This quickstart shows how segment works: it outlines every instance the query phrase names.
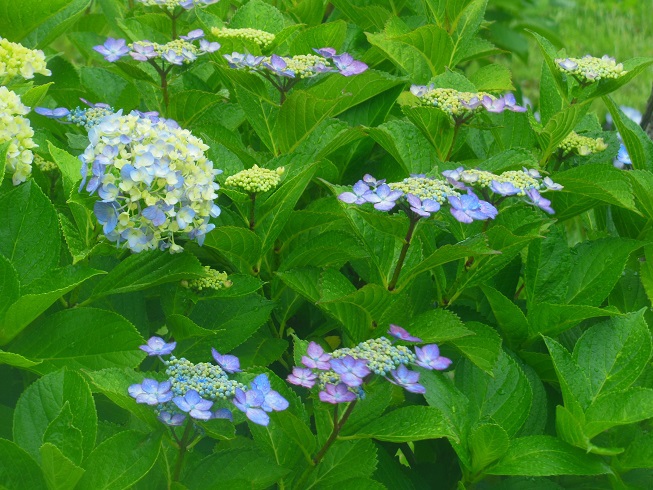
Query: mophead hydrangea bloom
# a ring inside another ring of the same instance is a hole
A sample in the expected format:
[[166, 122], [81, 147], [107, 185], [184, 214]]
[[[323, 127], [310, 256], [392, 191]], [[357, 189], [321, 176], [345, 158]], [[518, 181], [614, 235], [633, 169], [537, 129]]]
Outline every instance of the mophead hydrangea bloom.
[[432, 84], [428, 86], [412, 85], [410, 89], [411, 93], [417, 97], [421, 105], [437, 107], [451, 116], [454, 120], [461, 121], [466, 119], [479, 112], [484, 111], [498, 113], [508, 110], [515, 112], [525, 112], [527, 108], [517, 105], [514, 95], [509, 93], [501, 97], [497, 97], [485, 92], [463, 92], [448, 88], [436, 88]]
[[234, 29], [226, 27], [213, 27], [210, 32], [219, 39], [224, 38], [230, 38], [243, 39], [254, 43], [264, 48], [270, 45], [275, 40], [275, 35], [265, 31], [249, 28], [242, 28]]
[[593, 138], [577, 134], [574, 130], [562, 141], [559, 147], [563, 152], [564, 154], [575, 153], [581, 156], [585, 156], [606, 150], [608, 146], [602, 138]]
[[280, 167], [274, 170], [265, 169], [254, 165], [252, 168], [243, 170], [229, 177], [225, 181], [225, 185], [235, 187], [249, 193], [261, 193], [269, 191], [279, 184], [281, 176], [284, 172], [284, 168]]
[[555, 60], [558, 69], [563, 73], [571, 75], [577, 79], [580, 83], [587, 84], [597, 82], [603, 79], [616, 79], [626, 74], [627, 72], [621, 63], [616, 63], [615, 59], [607, 55], [599, 58], [586, 55], [581, 58], [559, 58]]
[[[430, 370], [444, 370], [450, 366], [451, 360], [440, 355], [438, 345], [432, 344], [413, 350], [403, 345], [396, 345], [386, 337], [363, 341], [353, 348], [340, 348], [329, 354], [318, 344], [314, 342], [309, 343], [306, 354], [301, 360], [302, 366], [296, 366], [287, 378], [289, 383], [308, 388], [319, 387], [319, 399], [324, 402], [334, 404], [350, 402], [364, 397], [364, 384], [375, 375], [382, 376], [392, 383], [396, 384], [413, 393], [425, 394], [425, 388], [419, 384], [419, 373], [408, 369], [407, 365], [414, 364]], [[420, 338], [412, 336], [404, 329], [392, 324], [388, 333], [397, 339], [407, 342], [423, 342]]]
[[215, 169], [205, 153], [208, 147], [203, 141], [182, 128], [174, 121], [133, 112], [127, 115], [117, 113], [106, 117], [88, 131], [89, 145], [80, 157], [82, 178], [80, 190], [85, 187], [89, 193], [98, 195], [99, 199], [94, 206], [95, 215], [102, 225], [105, 236], [120, 247], [128, 248], [134, 252], [159, 248], [179, 253], [182, 249], [174, 240], [179, 237], [197, 241], [201, 246], [206, 234], [216, 226], [208, 221], [220, 214], [220, 209], [214, 202], [219, 185], [214, 181], [215, 175], [222, 171]]
[[47, 69], [44, 52], [40, 50], [33, 50], [25, 47], [20, 44], [11, 42], [4, 38], [0, 37], [0, 80], [5, 78], [10, 79], [18, 75], [26, 79], [32, 79], [35, 74], [41, 74], [49, 77], [52, 73]]
[[6, 167], [5, 171], [11, 175], [13, 184], [17, 185], [23, 182], [28, 178], [32, 171], [33, 154], [31, 149], [37, 146], [32, 139], [34, 132], [28, 119], [23, 117], [29, 112], [29, 108], [22, 104], [19, 96], [4, 86], [0, 86], [0, 144], [9, 142], [6, 158]]

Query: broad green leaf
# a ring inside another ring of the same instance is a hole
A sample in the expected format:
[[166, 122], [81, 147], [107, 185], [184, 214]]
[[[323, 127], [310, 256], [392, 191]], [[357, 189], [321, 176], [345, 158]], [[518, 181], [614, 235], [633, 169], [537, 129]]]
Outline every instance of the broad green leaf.
[[289, 270], [294, 268], [310, 266], [315, 267], [333, 267], [340, 268], [348, 261], [367, 257], [367, 254], [358, 241], [352, 234], [341, 231], [334, 230], [325, 232], [315, 236], [309, 241], [303, 243], [292, 249], [287, 257], [286, 256], [277, 270], [282, 271]]
[[557, 150], [560, 144], [565, 138], [574, 128], [586, 113], [588, 106], [584, 106], [580, 104], [576, 104], [564, 109], [551, 117], [544, 127], [543, 132], [538, 132], [536, 128], [536, 136], [539, 144], [542, 150], [542, 155], [540, 160], [541, 164], [547, 161], [552, 154]]
[[647, 170], [634, 170], [627, 173], [630, 180], [635, 197], [635, 201], [640, 212], [648, 219], [653, 219], [653, 173]]
[[501, 352], [501, 336], [492, 328], [479, 322], [465, 322], [465, 328], [472, 331], [475, 335], [467, 336], [451, 340], [450, 343], [472, 362], [481, 369], [487, 373], [491, 373], [496, 364]]
[[29, 368], [38, 364], [43, 361], [37, 360], [37, 361], [29, 359], [18, 354], [10, 352], [7, 352], [0, 350], [0, 364], [5, 364], [11, 366], [23, 368]]
[[[121, 432], [99, 444], [85, 460], [84, 467], [86, 471], [75, 488], [81, 490], [97, 490], [125, 488], [129, 488], [145, 476], [155, 464], [161, 447], [161, 434], [143, 434], [132, 429]], [[107, 464], [110, 460], [111, 464]]]
[[496, 92], [502, 92], [515, 90], [511, 80], [511, 72], [506, 66], [498, 64], [490, 64], [482, 67], [470, 76], [470, 80], [476, 87], [477, 91]]
[[104, 273], [103, 271], [92, 269], [86, 266], [76, 265], [70, 265], [65, 267], [48, 271], [45, 275], [22, 290], [21, 295], [7, 310], [4, 320], [0, 320], [0, 344], [5, 344], [14, 338], [26, 327], [41, 314], [47, 310], [51, 305], [65, 294], [77, 287], [90, 278]]
[[571, 269], [572, 256], [566, 240], [558, 227], [552, 227], [546, 237], [540, 240], [535, 240], [529, 245], [528, 254], [524, 271], [524, 280], [529, 314], [532, 307], [536, 306], [540, 303], [559, 303], [565, 300], [567, 295], [567, 284]]
[[275, 155], [280, 154], [276, 141], [274, 133], [274, 129], [279, 113], [279, 107], [275, 104], [258, 96], [253, 94], [239, 85], [235, 85], [235, 90], [238, 100], [249, 122], [263, 144]]
[[143, 252], [129, 256], [108, 273], [97, 285], [93, 291], [92, 298], [98, 298], [106, 295], [131, 292], [170, 282], [203, 277], [205, 272], [198, 260], [190, 253], [171, 254], [167, 252], [158, 250]]
[[261, 239], [253, 232], [245, 228], [233, 226], [219, 226], [206, 236], [204, 247], [215, 250], [234, 264], [241, 273], [251, 273], [261, 255]]
[[339, 51], [345, 39], [347, 27], [346, 21], [339, 20], [334, 22], [330, 22], [311, 27], [302, 31], [296, 36], [292, 40], [289, 44], [289, 50], [291, 55], [299, 55], [312, 54], [314, 48], [325, 47], [332, 47]]
[[[647, 133], [635, 122], [629, 119], [621, 110], [610, 97], [603, 97], [603, 100], [608, 108], [613, 118], [615, 125], [619, 132], [627, 149], [632, 162], [633, 168], [637, 170], [653, 170], [653, 143]], [[653, 63], [652, 59], [648, 63]]]
[[242, 366], [267, 366], [280, 359], [288, 349], [289, 343], [287, 340], [275, 337], [269, 332], [265, 332], [259, 331], [233, 351], [233, 355], [236, 355], [240, 360]]
[[487, 285], [481, 287], [489, 303], [499, 328], [509, 345], [518, 345], [529, 337], [529, 324], [522, 310], [511, 300], [505, 296], [499, 291]]
[[340, 433], [342, 436], [353, 435], [370, 423], [381, 417], [392, 401], [392, 397], [393, 385], [392, 385], [381, 380], [368, 386], [365, 390], [365, 403], [358, 403]]
[[[469, 1], [465, 0], [462, 4], [466, 5], [456, 17], [455, 21], [452, 26], [454, 29], [452, 35], [454, 43], [454, 49], [449, 66], [455, 66], [461, 61], [473, 56], [477, 48], [475, 47], [476, 35], [483, 20], [487, 3], [487, 0], [475, 0]], [[494, 77], [497, 81], [501, 78], [495, 74]], [[459, 6], [462, 2], [456, 2]], [[506, 90], [498, 88], [494, 90]]]
[[382, 30], [391, 16], [391, 12], [380, 6], [372, 4], [365, 6], [358, 6], [353, 3], [346, 0], [336, 0], [331, 2], [345, 17], [365, 31], [375, 31]]
[[467, 441], [471, 454], [471, 468], [473, 472], [478, 473], [489, 465], [503, 456], [508, 450], [510, 446], [510, 440], [508, 435], [500, 425], [486, 423], [475, 426], [472, 430]]
[[555, 336], [578, 325], [582, 321], [592, 318], [596, 318], [606, 316], [617, 316], [621, 313], [613, 309], [604, 309], [591, 306], [542, 303], [538, 303], [528, 311], [528, 319], [531, 329], [531, 340], [537, 339], [540, 335]]
[[594, 447], [585, 433], [583, 423], [583, 415], [576, 416], [564, 406], [558, 405], [556, 408], [555, 419], [557, 436], [562, 440], [574, 446], [586, 450], [589, 454]]
[[416, 29], [409, 33], [394, 37], [389, 36], [384, 33], [374, 34], [366, 33], [368, 41], [383, 52], [387, 58], [409, 75], [412, 82], [420, 84], [428, 83], [432, 77], [444, 71], [445, 67], [449, 65], [454, 48], [453, 41], [446, 31], [434, 25], [426, 25]]
[[100, 67], [90, 67], [82, 66], [80, 69], [80, 77], [82, 85], [88, 90], [95, 100], [99, 100], [104, 101], [114, 107], [124, 107], [131, 109], [139, 105], [139, 94], [135, 86], [130, 79], [108, 70]]
[[570, 278], [568, 284], [567, 303], [582, 305], [599, 306], [614, 287], [620, 277], [629, 256], [632, 252], [641, 247], [642, 243], [621, 238], [605, 238], [598, 240], [583, 242], [574, 249]]
[[237, 10], [231, 19], [230, 24], [230, 28], [251, 28], [261, 30], [275, 34], [281, 31], [284, 27], [285, 22], [282, 14], [278, 9], [267, 3], [261, 0], [251, 0]]
[[[616, 90], [627, 83], [640, 73], [641, 73], [653, 64], [653, 58], [649, 57], [637, 57], [625, 61], [623, 63], [624, 71], [628, 72], [616, 79], [610, 79], [601, 81], [598, 85], [595, 91], [590, 92], [590, 96], [593, 98], [606, 95]], [[621, 131], [621, 127], [617, 129]]]
[[638, 431], [637, 435], [631, 444], [626, 448], [625, 452], [617, 457], [619, 468], [629, 470], [627, 469], [645, 468], [650, 467], [653, 463], [653, 432]]
[[155, 413], [148, 405], [138, 404], [128, 393], [128, 387], [132, 384], [139, 384], [143, 381], [144, 375], [131, 369], [109, 368], [85, 373], [89, 380], [92, 390], [103, 394], [114, 403], [120, 407], [130, 412], [155, 430], [161, 426], [161, 422], [157, 420]]
[[133, 325], [120, 315], [110, 311], [91, 308], [76, 308], [63, 310], [48, 317], [32, 327], [23, 335], [11, 344], [11, 350], [30, 358], [43, 360], [40, 364], [33, 366], [32, 370], [41, 374], [49, 373], [65, 366], [73, 369], [96, 370], [113, 367], [136, 367], [145, 356], [138, 348], [144, 341]]
[[81, 179], [81, 164], [80, 160], [69, 153], [56, 147], [50, 141], [48, 143], [49, 152], [60, 171], [62, 175], [64, 192], [66, 196], [70, 196], [73, 189], [76, 189], [78, 183]]
[[5, 177], [6, 163], [6, 158], [7, 152], [11, 141], [7, 141], [7, 142], [0, 144], [0, 183], [1, 185]]
[[235, 427], [231, 421], [224, 419], [212, 419], [208, 421], [200, 421], [196, 422], [204, 431], [205, 429], [207, 435], [212, 438], [218, 440], [229, 440], [235, 438]]
[[544, 336], [544, 340], [551, 356], [557, 377], [559, 381], [565, 406], [575, 416], [581, 416], [589, 405], [591, 400], [590, 381], [585, 372], [583, 372], [576, 361], [564, 347], [554, 340]]
[[3, 224], [3, 231], [0, 235], [0, 253], [11, 261], [18, 274], [21, 285], [27, 285], [42, 276], [49, 270], [55, 267], [59, 260], [60, 238], [56, 212], [52, 204], [35, 183], [31, 181], [19, 186], [0, 197], [0, 220]]
[[51, 85], [53, 85], [53, 81], [45, 84], [36, 86], [31, 88], [21, 95], [21, 102], [26, 106], [32, 108], [39, 105], [45, 97]]
[[329, 450], [320, 464], [313, 472], [304, 488], [308, 490], [317, 490], [331, 486], [341, 486], [346, 480], [357, 477], [370, 479], [376, 468], [377, 464], [376, 454], [378, 449], [370, 440], [361, 440], [359, 441], [337, 441]]
[[472, 413], [480, 420], [489, 420], [501, 426], [509, 436], [513, 437], [525, 422], [531, 409], [532, 401], [532, 390], [527, 378], [515, 361], [502, 351], [499, 357], [498, 362], [491, 374], [487, 374], [468, 361], [461, 363], [457, 368], [456, 384], [463, 393], [469, 398], [471, 407], [470, 418]]
[[189, 90], [187, 91], [172, 91], [170, 98], [169, 117], [175, 119], [181, 125], [185, 127], [193, 125], [197, 121], [208, 111], [215, 106], [224, 102], [224, 97], [218, 94], [199, 90]]
[[3, 2], [0, 6], [0, 33], [13, 41], [20, 42], [28, 48], [42, 48], [58, 37], [77, 21], [79, 17], [90, 4], [90, 0], [52, 0], [44, 4], [41, 0], [27, 0], [19, 2]]
[[1, 255], [0, 256], [0, 324], [5, 312], [20, 296], [20, 286], [18, 274], [8, 259]]
[[427, 311], [413, 318], [406, 328], [411, 334], [422, 339], [426, 343], [438, 343], [446, 342], [453, 339], [476, 335], [473, 331], [466, 328], [463, 323], [457, 315], [449, 310], [439, 308]]
[[48, 489], [44, 480], [43, 475], [36, 461], [25, 451], [13, 442], [5, 439], [0, 439], [0, 482], [2, 482], [3, 487], [9, 490], [16, 490], [29, 488], [31, 490], [44, 490]]
[[628, 388], [631, 384], [635, 382], [650, 361], [653, 348], [649, 328], [644, 318], [644, 309], [640, 311], [619, 317], [612, 318], [593, 326], [584, 333], [574, 348], [573, 357], [590, 382], [590, 393], [592, 401], [599, 395]]
[[653, 389], [640, 387], [632, 387], [622, 391], [611, 392], [599, 396], [588, 408], [585, 414], [586, 421], [585, 428], [587, 435], [591, 438], [608, 429], [615, 426], [636, 423], [653, 417]]
[[43, 442], [55, 445], [62, 453], [65, 456], [77, 465], [81, 463], [83, 455], [83, 451], [82, 447], [83, 437], [81, 431], [73, 425], [73, 415], [69, 403], [65, 402], [59, 415], [54, 419], [50, 423], [43, 436]]
[[422, 133], [434, 147], [440, 161], [448, 161], [453, 147], [455, 133], [453, 124], [449, 115], [438, 108], [434, 107], [416, 106], [412, 107], [408, 106], [403, 106], [403, 112], [407, 117]]
[[84, 455], [88, 456], [95, 444], [97, 425], [97, 417], [94, 401], [88, 385], [82, 377], [73, 371], [61, 370], [44, 376], [28, 387], [22, 394], [17, 403], [14, 414], [13, 427], [14, 441], [36, 459], [40, 458], [39, 449], [43, 442], [43, 437], [52, 421], [58, 417], [64, 405], [68, 403], [73, 414], [72, 423], [82, 434], [82, 446]]
[[410, 406], [400, 408], [378, 418], [362, 428], [355, 434], [346, 438], [371, 438], [383, 441], [396, 442], [405, 442], [446, 437], [455, 439], [455, 435], [447, 420], [437, 408], [429, 407]]
[[598, 456], [585, 453], [580, 449], [569, 445], [554, 437], [542, 435], [525, 437], [513, 440], [507, 452], [499, 462], [486, 470], [486, 474], [499, 475], [550, 476], [557, 475], [593, 475], [608, 474], [611, 470]]
[[86, 470], [74, 463], [62, 453], [60, 449], [53, 444], [49, 443], [45, 443], [40, 447], [41, 463], [41, 469], [46, 480], [48, 487], [52, 490], [62, 490], [73, 489]]
[[562, 74], [555, 61], [557, 53], [555, 48], [548, 39], [533, 31], [527, 29], [527, 32], [534, 37], [538, 44], [541, 52], [544, 58], [545, 65], [548, 69], [553, 79], [554, 83], [559, 95], [564, 101], [568, 101], [568, 91], [567, 84], [563, 79]]

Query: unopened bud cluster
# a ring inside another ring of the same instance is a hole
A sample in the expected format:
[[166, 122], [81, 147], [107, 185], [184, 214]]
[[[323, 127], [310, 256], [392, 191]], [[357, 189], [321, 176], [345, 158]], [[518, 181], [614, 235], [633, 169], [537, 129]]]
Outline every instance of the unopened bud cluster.
[[53, 162], [45, 159], [38, 154], [34, 154], [33, 164], [37, 166], [42, 172], [51, 172], [57, 169], [57, 165]]
[[4, 38], [0, 37], [0, 81], [4, 78], [10, 79], [18, 75], [26, 79], [32, 79], [35, 73], [50, 76], [51, 72], [47, 69], [44, 52], [40, 50], [33, 50], [25, 47], [20, 44], [11, 42]]
[[204, 266], [206, 276], [201, 278], [182, 282], [183, 285], [195, 291], [201, 291], [207, 289], [217, 290], [224, 289], [231, 287], [234, 284], [228, 278], [228, 274], [211, 268], [210, 266]]
[[250, 41], [264, 48], [270, 45], [275, 40], [275, 35], [265, 31], [249, 28], [243, 28], [235, 29], [224, 27], [220, 28], [214, 26], [211, 30], [212, 34], [218, 38], [235, 38]]
[[483, 108], [481, 104], [476, 102], [480, 101], [484, 96], [493, 97], [489, 94], [484, 92], [463, 92], [448, 88], [436, 88], [432, 85], [428, 86], [423, 86], [413, 85], [410, 92], [419, 98], [421, 105], [431, 106], [435, 106], [454, 117], [463, 116], [475, 112], [480, 112]]
[[195, 364], [184, 358], [176, 358], [173, 354], [169, 360], [165, 360], [166, 368], [166, 375], [170, 378], [172, 394], [184, 396], [191, 389], [197, 391], [202, 398], [214, 401], [221, 399], [225, 400], [233, 397], [235, 393], [236, 388], [245, 389], [245, 386], [234, 380], [229, 379], [228, 375], [220, 366], [205, 362]]
[[603, 151], [609, 147], [602, 138], [593, 138], [577, 134], [574, 130], [564, 140], [558, 147], [565, 153], [563, 154], [576, 153], [581, 156], [585, 156]]
[[374, 373], [383, 376], [388, 375], [390, 371], [395, 370], [401, 364], [405, 365], [415, 363], [416, 357], [414, 352], [404, 345], [393, 345], [391, 341], [385, 337], [381, 337], [376, 339], [371, 339], [363, 342], [352, 348], [341, 348], [334, 351], [331, 355], [334, 359], [350, 356], [356, 359], [366, 359], [368, 368]]
[[406, 195], [411, 194], [422, 200], [430, 199], [442, 204], [446, 202], [448, 196], [459, 196], [460, 194], [451, 184], [444, 180], [419, 175], [415, 175], [404, 179], [400, 182], [390, 183], [387, 185], [393, 190], [398, 190], [402, 192]]
[[23, 117], [29, 112], [29, 108], [22, 104], [20, 97], [16, 93], [0, 85], [0, 145], [9, 142], [6, 158], [6, 166], [5, 171], [11, 175], [13, 184], [17, 185], [25, 181], [30, 175], [32, 170], [33, 154], [31, 149], [37, 146], [32, 139], [34, 132], [28, 119]]
[[591, 83], [599, 81], [603, 79], [616, 79], [628, 73], [624, 68], [622, 63], [616, 63], [615, 59], [605, 54], [602, 58], [598, 58], [587, 55], [581, 58], [559, 58], [555, 60], [558, 67], [561, 72], [572, 75], [581, 83]]
[[279, 184], [281, 176], [284, 172], [284, 168], [280, 167], [275, 170], [271, 170], [259, 167], [255, 164], [252, 168], [243, 170], [229, 177], [225, 181], [225, 185], [239, 188], [249, 193], [264, 193], [274, 188]]

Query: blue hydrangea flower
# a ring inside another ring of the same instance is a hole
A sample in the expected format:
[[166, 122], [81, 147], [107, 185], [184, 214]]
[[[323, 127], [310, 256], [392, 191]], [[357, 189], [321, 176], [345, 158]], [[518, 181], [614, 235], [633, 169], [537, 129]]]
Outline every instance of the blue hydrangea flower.
[[422, 342], [421, 338], [411, 335], [408, 331], [401, 327], [390, 323], [389, 329], [387, 333], [398, 339], [408, 342]]
[[173, 398], [172, 400], [179, 409], [187, 413], [193, 418], [201, 420], [209, 420], [212, 416], [210, 409], [213, 404], [213, 401], [202, 399], [196, 390], [190, 390], [183, 396], [178, 396]]
[[476, 220], [494, 219], [498, 213], [495, 207], [485, 201], [479, 200], [477, 196], [471, 193], [459, 197], [453, 196], [447, 196], [451, 207], [451, 213], [457, 220], [463, 223], [470, 223]]
[[418, 383], [420, 375], [420, 373], [414, 371], [410, 371], [406, 366], [402, 364], [397, 369], [390, 372], [392, 379], [388, 378], [388, 380], [392, 383], [400, 386], [412, 393], [423, 394], [427, 391], [424, 386]]
[[330, 369], [330, 364], [331, 356], [325, 352], [323, 348], [318, 344], [314, 342], [310, 342], [307, 350], [307, 354], [301, 358], [302, 364], [308, 368], [322, 370], [326, 370]]
[[172, 426], [178, 426], [182, 425], [186, 418], [186, 415], [177, 413], [173, 414], [167, 411], [161, 411], [157, 418], [162, 422], [167, 425]]
[[626, 147], [623, 143], [620, 146], [618, 153], [613, 163], [616, 168], [622, 169], [627, 166], [631, 166], [633, 164]]
[[363, 379], [371, 372], [367, 365], [367, 361], [364, 359], [354, 359], [351, 355], [344, 356], [346, 357], [331, 360], [331, 369], [339, 375], [341, 381], [350, 387], [357, 387], [363, 385]]
[[483, 96], [481, 103], [485, 109], [489, 112], [496, 113], [500, 113], [504, 111], [506, 103], [504, 98], [492, 98], [488, 96]]
[[234, 405], [246, 415], [249, 420], [259, 425], [267, 426], [270, 420], [265, 410], [263, 410], [262, 406], [265, 401], [265, 397], [264, 394], [257, 390], [249, 390], [246, 392], [240, 389], [236, 389], [235, 396], [233, 400]]
[[251, 389], [261, 392], [264, 396], [264, 400], [261, 406], [266, 412], [275, 411], [282, 411], [288, 408], [289, 402], [276, 391], [271, 389], [270, 381], [265, 373], [264, 373], [257, 376], [250, 384]]
[[503, 96], [503, 99], [505, 108], [513, 112], [526, 112], [526, 108], [517, 104], [514, 94], [508, 93]]
[[127, 55], [130, 51], [129, 47], [127, 47], [125, 39], [120, 39], [108, 38], [103, 45], [98, 45], [93, 47], [93, 49], [104, 56], [104, 59], [110, 62], [114, 62], [122, 57]]
[[148, 340], [146, 345], [139, 346], [140, 349], [144, 351], [150, 356], [154, 356], [167, 355], [171, 353], [176, 347], [177, 343], [175, 342], [166, 343], [162, 338], [157, 336], [153, 336]]
[[397, 201], [403, 194], [403, 192], [398, 190], [392, 190], [387, 184], [383, 184], [378, 186], [375, 192], [370, 191], [364, 195], [366, 201], [374, 204], [374, 208], [381, 211], [391, 211], [395, 206]]
[[214, 348], [212, 348], [212, 355], [215, 360], [218, 364], [225, 372], [230, 373], [241, 372], [240, 365], [238, 357], [231, 355], [222, 355]]
[[555, 214], [555, 211], [551, 207], [551, 201], [541, 196], [541, 195], [537, 189], [529, 189], [526, 193], [529, 203], [534, 205], [549, 214]]
[[511, 182], [500, 182], [493, 180], [490, 186], [491, 190], [496, 193], [504, 196], [508, 196], [517, 194], [521, 191], [515, 187]]
[[233, 416], [232, 412], [228, 409], [224, 408], [220, 409], [219, 409], [212, 413], [211, 419], [225, 419], [231, 421], [229, 422], [233, 422]]
[[340, 201], [350, 204], [356, 204], [360, 205], [366, 203], [367, 201], [364, 197], [365, 194], [370, 191], [370, 187], [361, 180], [359, 180], [353, 187], [353, 192], [344, 192], [339, 195], [338, 198]]
[[145, 378], [141, 384], [134, 384], [128, 387], [128, 391], [131, 396], [136, 399], [136, 403], [143, 403], [149, 405], [156, 405], [170, 401], [173, 395], [171, 391], [171, 385], [170, 381], [159, 382], [153, 379]]
[[317, 377], [311, 369], [298, 367], [294, 366], [291, 375], [290, 373], [286, 379], [290, 383], [298, 386], [302, 386], [308, 388], [312, 388], [315, 384]]
[[440, 355], [439, 347], [435, 344], [431, 344], [423, 347], [422, 348], [418, 347], [415, 348], [416, 358], [416, 364], [426, 369], [433, 370], [442, 370], [446, 369], [451, 365], [452, 361], [449, 359]]
[[406, 199], [409, 204], [412, 211], [420, 216], [425, 217], [429, 217], [433, 213], [439, 211], [441, 206], [437, 201], [430, 199], [426, 199], [422, 200], [418, 197], [412, 194], [407, 194]]
[[332, 55], [331, 58], [339, 71], [343, 76], [348, 76], [357, 75], [364, 72], [368, 69], [368, 65], [361, 61], [355, 59], [348, 53], [343, 53], [339, 55]]
[[332, 384], [326, 384], [324, 390], [320, 391], [318, 395], [321, 401], [332, 404], [345, 403], [355, 401], [357, 398], [356, 394], [349, 390], [349, 387], [344, 383], [340, 383], [336, 385]]
[[50, 109], [42, 107], [35, 107], [34, 110], [37, 114], [48, 117], [56, 119], [60, 119], [65, 117], [69, 115], [71, 111], [66, 108], [61, 107], [61, 108]]

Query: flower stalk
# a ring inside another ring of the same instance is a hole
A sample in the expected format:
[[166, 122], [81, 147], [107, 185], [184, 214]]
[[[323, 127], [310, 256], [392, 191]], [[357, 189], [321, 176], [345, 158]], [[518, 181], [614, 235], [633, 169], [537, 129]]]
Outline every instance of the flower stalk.
[[387, 287], [388, 291], [393, 291], [395, 288], [400, 275], [401, 269], [403, 265], [415, 231], [418, 221], [419, 223], [420, 216], [413, 213], [409, 213], [409, 218], [410, 220], [408, 229], [404, 240], [404, 244], [402, 248], [391, 279]]

